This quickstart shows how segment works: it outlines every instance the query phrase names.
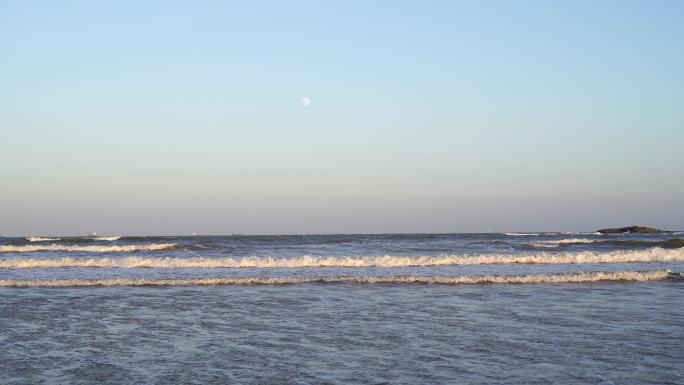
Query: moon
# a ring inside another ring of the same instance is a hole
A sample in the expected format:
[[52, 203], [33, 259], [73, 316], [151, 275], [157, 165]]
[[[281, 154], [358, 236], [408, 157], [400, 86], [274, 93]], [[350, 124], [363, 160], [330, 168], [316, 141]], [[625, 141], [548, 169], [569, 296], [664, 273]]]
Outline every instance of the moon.
[[307, 97], [303, 97], [302, 100], [301, 100], [304, 107], [309, 107], [310, 103], [310, 99]]

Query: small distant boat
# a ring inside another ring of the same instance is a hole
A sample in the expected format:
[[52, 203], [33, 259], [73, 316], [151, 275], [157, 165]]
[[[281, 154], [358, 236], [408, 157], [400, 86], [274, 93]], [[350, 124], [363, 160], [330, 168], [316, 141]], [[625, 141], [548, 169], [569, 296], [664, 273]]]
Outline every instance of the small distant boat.
[[87, 237], [96, 237], [99, 235], [95, 232], [90, 232], [92, 233], [89, 233]]

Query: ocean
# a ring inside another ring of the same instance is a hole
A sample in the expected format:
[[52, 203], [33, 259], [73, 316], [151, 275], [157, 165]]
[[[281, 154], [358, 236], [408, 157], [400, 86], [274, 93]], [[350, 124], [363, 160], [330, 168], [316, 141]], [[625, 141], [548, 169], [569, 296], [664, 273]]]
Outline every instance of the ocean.
[[684, 241], [681, 233], [601, 235], [596, 233], [494, 233], [490, 234], [450, 234], [159, 236], [55, 237], [0, 238], [0, 384], [234, 384], [684, 384]]

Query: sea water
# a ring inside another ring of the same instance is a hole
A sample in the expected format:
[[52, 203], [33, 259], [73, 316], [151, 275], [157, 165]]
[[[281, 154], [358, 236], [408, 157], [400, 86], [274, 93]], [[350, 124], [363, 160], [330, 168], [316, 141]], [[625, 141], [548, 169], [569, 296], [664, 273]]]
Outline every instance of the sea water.
[[48, 237], [0, 238], [0, 384], [47, 383], [242, 383], [291, 384], [350, 383], [425, 384], [546, 384], [550, 383], [643, 384], [684, 384], [684, 286], [684, 244], [680, 234], [618, 235], [543, 233], [512, 233], [504, 234], [442, 234], [120, 237]]

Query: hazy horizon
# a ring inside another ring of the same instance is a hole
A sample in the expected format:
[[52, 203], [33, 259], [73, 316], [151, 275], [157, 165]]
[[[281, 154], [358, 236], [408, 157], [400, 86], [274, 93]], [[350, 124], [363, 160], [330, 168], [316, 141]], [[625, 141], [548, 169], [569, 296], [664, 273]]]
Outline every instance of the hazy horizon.
[[0, 191], [0, 234], [15, 236], [83, 235], [92, 232], [115, 235], [411, 233], [581, 231], [638, 224], [672, 230], [684, 229], [684, 79], [683, 2], [415, 2], [251, 2], [247, 4], [138, 2], [97, 4], [93, 2], [8, 2], [0, 6]]
[[[118, 233], [104, 233], [96, 232], [77, 234], [60, 234], [56, 233], [48, 234], [0, 234], [0, 236], [12, 238], [17, 237], [58, 237], [75, 238], [95, 235], [101, 237], [111, 236], [124, 237], [187, 237], [194, 236], [203, 237], [252, 236], [315, 236], [338, 235], [419, 235], [423, 234], [438, 235], [461, 234], [508, 234], [521, 235], [544, 234], [573, 235], [592, 235], [597, 233], [598, 228], [591, 230], [529, 230], [486, 231], [476, 232], [469, 232], [465, 231], [455, 232], [391, 232], [341, 233], [228, 233], [224, 234], [218, 233], [140, 233], [136, 234]], [[655, 228], [668, 232], [678, 233], [684, 231], [684, 229]], [[607, 236], [621, 236], [625, 234], [612, 234]], [[634, 225], [616, 226], [619, 227], [626, 227]]]

